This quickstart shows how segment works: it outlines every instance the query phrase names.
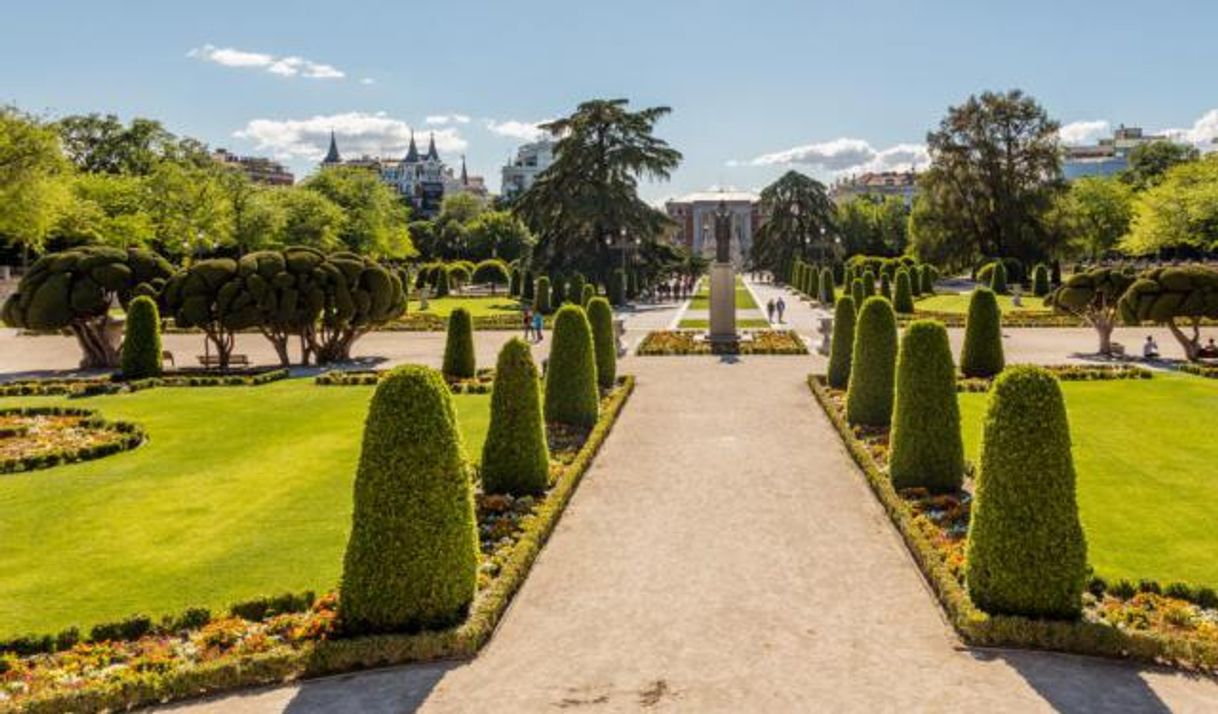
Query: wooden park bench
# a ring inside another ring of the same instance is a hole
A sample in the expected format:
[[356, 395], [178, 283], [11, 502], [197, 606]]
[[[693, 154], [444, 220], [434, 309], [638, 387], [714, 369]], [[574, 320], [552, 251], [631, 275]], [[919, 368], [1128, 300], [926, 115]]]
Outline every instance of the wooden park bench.
[[[203, 355], [198, 355], [197, 359], [202, 366], [208, 369], [217, 368], [221, 365], [219, 357], [208, 354]], [[250, 362], [248, 356], [244, 354], [233, 354], [229, 356], [228, 367], [250, 367]]]
[[161, 359], [162, 363], [168, 362], [172, 367], [176, 368], [176, 364], [174, 356], [172, 352], [164, 349], [161, 353]]

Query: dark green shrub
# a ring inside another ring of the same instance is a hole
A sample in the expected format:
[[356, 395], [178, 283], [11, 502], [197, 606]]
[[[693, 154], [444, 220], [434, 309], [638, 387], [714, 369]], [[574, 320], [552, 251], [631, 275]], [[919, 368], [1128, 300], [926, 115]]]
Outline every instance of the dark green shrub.
[[168, 624], [168, 629], [173, 632], [179, 632], [198, 629], [208, 624], [212, 618], [211, 612], [206, 608], [189, 608], [183, 612], [169, 619]]
[[862, 280], [864, 292], [864, 298], [870, 297], [876, 295], [876, 278], [874, 273], [869, 270], [865, 270], [862, 275]]
[[522, 278], [521, 295], [522, 300], [532, 304], [535, 297], [535, 280], [532, 271], [525, 271]]
[[[901, 341], [895, 377], [895, 398], [890, 446], [890, 475], [895, 489], [922, 487], [933, 493], [950, 493], [960, 489], [964, 471], [964, 460], [956, 382], [956, 374], [946, 328], [937, 321], [919, 320], [910, 324]], [[898, 274], [898, 286], [908, 282], [908, 277], [903, 271]]]
[[815, 300], [819, 296], [820, 271], [818, 267], [813, 265], [809, 267], [806, 294], [810, 299]]
[[859, 312], [854, 338], [846, 407], [848, 421], [853, 424], [881, 427], [890, 425], [893, 406], [895, 362], [898, 344], [896, 318], [889, 301], [879, 296], [872, 296], [866, 300]]
[[993, 264], [992, 275], [989, 286], [991, 290], [997, 294], [1005, 294], [1008, 292], [1006, 267], [1002, 261], [995, 261]]
[[121, 350], [121, 371], [124, 379], [130, 380], [161, 376], [162, 371], [162, 353], [159, 312], [156, 304], [149, 296], [137, 296], [129, 305], [125, 330], [125, 336]]
[[988, 613], [1055, 618], [1075, 618], [1080, 614], [1082, 593], [1086, 580], [1086, 545], [1078, 514], [1069, 425], [1058, 381], [1043, 367], [1017, 366], [996, 379], [988, 404], [967, 546], [965, 578], [970, 596], [977, 606]]
[[351, 533], [344, 559], [338, 615], [344, 632], [351, 634], [405, 632], [450, 626], [464, 618], [475, 595], [479, 549], [471, 480], [465, 462], [463, 445], [450, 392], [439, 373], [417, 364], [395, 368], [376, 388], [366, 421], [354, 491], [354, 508]]
[[1033, 274], [1033, 294], [1038, 297], [1043, 297], [1049, 294], [1051, 289], [1048, 270], [1044, 264], [1038, 264], [1035, 268]]
[[834, 312], [833, 332], [831, 337], [830, 352], [827, 374], [828, 385], [835, 389], [846, 389], [850, 379], [856, 315], [853, 296], [844, 294], [837, 300]]
[[853, 304], [858, 310], [861, 306], [866, 297], [866, 291], [861, 278], [856, 278], [852, 280], [851, 285], [850, 294], [853, 300]]
[[893, 306], [897, 313], [904, 314], [912, 314], [914, 311], [914, 305], [912, 297], [912, 287], [909, 272], [903, 268], [896, 271], [895, 288], [893, 299]]
[[591, 328], [582, 307], [568, 305], [559, 310], [554, 321], [551, 350], [546, 373], [545, 398], [545, 416], [547, 421], [592, 428], [597, 422], [599, 411], [599, 398], [595, 348]]
[[937, 270], [932, 266], [928, 264], [921, 265], [920, 276], [921, 294], [932, 295], [935, 293], [935, 284], [938, 278]]
[[509, 295], [512, 297], [521, 297], [522, 286], [521, 284], [522, 276], [519, 268], [513, 268], [510, 275], [509, 290]]
[[604, 389], [611, 389], [616, 381], [616, 341], [614, 333], [612, 309], [605, 298], [595, 298], [590, 300], [587, 310], [587, 316], [593, 335], [599, 386]]
[[508, 284], [510, 279], [508, 266], [503, 261], [496, 259], [488, 259], [477, 264], [472, 273], [472, 282], [480, 284], [491, 284], [493, 294], [498, 286]]
[[459, 307], [453, 310], [448, 319], [446, 342], [443, 360], [442, 372], [448, 377], [458, 379], [473, 378], [476, 373], [476, 360], [473, 339], [472, 318], [467, 309]]
[[1196, 595], [1193, 589], [1186, 584], [1178, 582], [1169, 583], [1162, 593], [1169, 597], [1184, 600], [1191, 601], [1195, 600]]
[[145, 615], [134, 615], [123, 620], [95, 625], [90, 631], [89, 639], [93, 642], [120, 641], [127, 641], [139, 639], [150, 632], [154, 626], [151, 618]]
[[917, 265], [913, 265], [904, 269], [909, 277], [911, 297], [916, 297], [920, 296], [922, 292], [921, 275], [921, 266]]
[[1118, 598], [1123, 599], [1127, 599], [1135, 595], [1137, 591], [1134, 585], [1129, 581], [1125, 579], [1121, 579], [1109, 588], [1109, 593]]
[[1060, 285], [1062, 282], [1062, 276], [1060, 260], [1053, 260], [1051, 267], [1051, 283], [1054, 285]]
[[632, 269], [627, 276], [627, 298], [633, 300], [639, 295], [639, 278], [638, 271]]
[[992, 290], [984, 288], [976, 288], [971, 296], [961, 357], [961, 371], [967, 377], [991, 377], [1001, 372], [1005, 365], [1001, 329], [1001, 315], [995, 294]]
[[449, 270], [443, 267], [437, 269], [436, 275], [435, 292], [434, 296], [438, 298], [450, 295], [450, 283]]
[[586, 283], [584, 276], [580, 273], [576, 273], [569, 278], [566, 293], [566, 298], [565, 302], [569, 303], [583, 305], [582, 300]]
[[835, 288], [832, 273], [829, 268], [825, 268], [821, 273], [819, 284], [819, 302], [825, 305], [834, 305], [835, 301]]
[[596, 290], [595, 285], [588, 283], [583, 286], [582, 290], [582, 294], [580, 302], [581, 306], [587, 309], [589, 303], [596, 295]]
[[492, 394], [490, 423], [483, 448], [481, 475], [484, 492], [493, 494], [540, 495], [549, 486], [549, 455], [542, 416], [539, 377], [528, 343], [514, 337], [503, 346], [498, 357]]
[[566, 302], [566, 279], [562, 276], [555, 276], [551, 282], [550, 301], [551, 309], [556, 310]]
[[551, 290], [549, 278], [543, 275], [537, 279], [536, 284], [535, 295], [533, 303], [533, 309], [543, 315], [548, 314], [552, 311], [551, 298]]
[[607, 288], [608, 297], [613, 306], [624, 306], [626, 303], [626, 296], [625, 273], [620, 268], [612, 271]]
[[315, 601], [315, 594], [311, 591], [306, 591], [300, 594], [287, 592], [272, 596], [262, 596], [232, 604], [229, 609], [231, 615], [251, 621], [262, 621], [279, 614], [303, 612], [309, 609]]
[[893, 297], [891, 281], [887, 273], [882, 273], [880, 280], [880, 290], [878, 294], [891, 302]]

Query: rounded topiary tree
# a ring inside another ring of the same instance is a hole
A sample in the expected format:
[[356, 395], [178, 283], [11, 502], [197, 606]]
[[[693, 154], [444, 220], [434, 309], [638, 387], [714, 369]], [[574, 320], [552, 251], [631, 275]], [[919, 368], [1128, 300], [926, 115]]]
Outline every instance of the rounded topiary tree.
[[479, 552], [472, 487], [452, 398], [439, 373], [423, 366], [411, 365], [395, 368], [377, 387], [368, 410], [354, 489], [354, 506], [351, 532], [345, 554], [338, 614], [343, 630], [350, 634], [406, 632], [447, 627], [464, 618], [475, 595]]
[[1006, 267], [1003, 261], [999, 260], [992, 263], [992, 273], [989, 286], [992, 291], [997, 294], [1006, 294], [1008, 290], [1007, 279], [1007, 272]]
[[898, 344], [896, 318], [889, 301], [879, 296], [867, 298], [860, 310], [855, 330], [847, 397], [847, 419], [852, 424], [881, 427], [890, 425], [892, 415], [895, 363]]
[[972, 601], [988, 613], [1071, 619], [1079, 615], [1086, 576], [1086, 544], [1078, 513], [1069, 424], [1059, 384], [1052, 374], [1040, 367], [1020, 366], [1006, 372], [994, 383], [984, 423], [980, 460], [967, 544], [965, 579]]
[[866, 297], [866, 292], [861, 278], [855, 278], [851, 283], [850, 295], [852, 298], [856, 310], [860, 308]]
[[956, 375], [946, 328], [938, 321], [918, 320], [909, 325], [901, 341], [895, 377], [895, 398], [890, 445], [890, 473], [894, 489], [921, 487], [935, 493], [949, 493], [960, 489], [964, 471], [964, 456], [956, 388]]
[[614, 333], [612, 310], [607, 300], [603, 298], [591, 298], [587, 308], [587, 317], [592, 330], [596, 359], [596, 364], [599, 386], [604, 389], [611, 389], [616, 381], [616, 341]]
[[445, 376], [454, 379], [466, 379], [474, 377], [476, 373], [476, 360], [473, 340], [472, 319], [468, 310], [464, 308], [455, 308], [449, 316], [442, 371]]
[[584, 293], [584, 289], [587, 283], [584, 277], [581, 273], [575, 273], [570, 277], [566, 292], [566, 302], [583, 305], [582, 300]]
[[518, 496], [542, 494], [549, 485], [549, 455], [542, 414], [539, 375], [528, 344], [517, 337], [506, 343], [499, 353], [492, 392], [490, 423], [483, 448], [481, 474], [484, 492], [493, 494], [504, 493]]
[[827, 380], [830, 387], [837, 389], [846, 389], [850, 379], [856, 315], [853, 296], [844, 295], [837, 299], [835, 308], [827, 374]]
[[880, 280], [880, 295], [891, 302], [893, 298], [892, 285], [891, 280], [888, 273], [882, 273]]
[[561, 308], [555, 316], [551, 350], [546, 373], [545, 398], [545, 416], [547, 421], [586, 427], [594, 427], [599, 415], [599, 396], [595, 349], [591, 327], [583, 309], [577, 306], [569, 305]]
[[490, 284], [493, 296], [498, 286], [508, 284], [510, 279], [508, 266], [503, 261], [496, 259], [488, 259], [476, 264], [472, 274], [472, 282], [480, 284]]
[[1051, 290], [1048, 268], [1043, 264], [1039, 264], [1034, 268], [1033, 275], [1033, 294], [1038, 297], [1043, 297], [1048, 295]]
[[835, 301], [835, 287], [832, 272], [830, 268], [826, 268], [821, 271], [819, 282], [819, 302], [825, 305], [834, 305]]
[[582, 287], [582, 294], [580, 303], [586, 310], [591, 300], [596, 297], [596, 288], [594, 284], [588, 283]]
[[551, 298], [551, 290], [549, 278], [543, 275], [537, 279], [533, 304], [533, 309], [542, 314], [548, 314], [552, 311]]
[[903, 268], [896, 271], [895, 288], [893, 299], [893, 306], [896, 311], [901, 314], [912, 314], [914, 311], [914, 305], [912, 295], [912, 287], [909, 272]]
[[607, 288], [607, 294], [612, 305], [617, 306], [624, 306], [626, 303], [626, 294], [625, 273], [620, 269], [615, 269], [610, 276]]
[[161, 376], [162, 370], [162, 352], [159, 311], [155, 302], [149, 296], [139, 296], [132, 300], [128, 307], [124, 341], [121, 348], [121, 372], [124, 378], [130, 380]]
[[1001, 372], [1005, 365], [1001, 329], [1001, 315], [995, 293], [991, 290], [984, 288], [976, 288], [971, 296], [961, 357], [961, 372], [968, 377], [991, 377]]

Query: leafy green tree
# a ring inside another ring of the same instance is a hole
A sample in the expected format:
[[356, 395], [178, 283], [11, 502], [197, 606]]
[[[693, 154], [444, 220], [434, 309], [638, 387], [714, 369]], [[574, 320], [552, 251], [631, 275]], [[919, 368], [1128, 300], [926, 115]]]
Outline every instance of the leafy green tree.
[[537, 237], [533, 260], [552, 269], [577, 270], [588, 275], [607, 277], [613, 262], [614, 246], [606, 243], [606, 236], [619, 236], [621, 231], [645, 244], [656, 242], [670, 219], [637, 196], [638, 180], [667, 180], [682, 158], [680, 153], [653, 134], [656, 122], [672, 111], [667, 107], [653, 107], [631, 112], [625, 99], [586, 101], [571, 115], [540, 126], [557, 140], [554, 161], [512, 207]]
[[[1124, 323], [1131, 324], [1150, 322], [1167, 326], [1179, 343], [1190, 361], [1197, 361], [1201, 347], [1200, 327], [1203, 321], [1218, 319], [1218, 271], [1200, 266], [1183, 266], [1152, 269], [1142, 274], [1123, 294], [1118, 305]], [[1179, 323], [1185, 323], [1192, 334], [1186, 334]]]
[[1210, 156], [1202, 160], [1181, 164], [1167, 170], [1156, 185], [1138, 195], [1134, 202], [1134, 218], [1131, 230], [1120, 243], [1120, 249], [1128, 254], [1143, 255], [1178, 246], [1193, 246], [1207, 250], [1218, 244], [1218, 156]]
[[1097, 259], [1117, 246], [1118, 241], [1128, 232], [1134, 213], [1134, 193], [1128, 184], [1116, 178], [1106, 177], [1082, 177], [1071, 183], [1068, 191], [1061, 195], [1058, 208], [1067, 231], [1073, 240], [1082, 246], [1093, 259]]
[[[952, 493], [960, 488], [964, 472], [964, 455], [954, 366], [947, 332], [942, 323], [930, 320], [917, 320], [910, 324], [901, 340], [895, 376], [895, 399], [891, 437], [890, 474], [894, 488], [925, 488], [934, 493]], [[900, 272], [907, 285], [909, 275]]]
[[837, 206], [836, 221], [840, 234], [843, 251], [846, 256], [869, 255], [896, 256], [904, 252], [908, 242], [908, 220], [909, 212], [903, 199], [897, 196], [879, 197], [863, 195], [848, 200]]
[[202, 329], [214, 354], [217, 368], [227, 370], [234, 349], [236, 332], [257, 327], [262, 319], [250, 293], [245, 290], [239, 275], [237, 261], [230, 258], [215, 258], [196, 261], [174, 275], [166, 284], [161, 299], [167, 311], [178, 327]]
[[1197, 160], [1200, 155], [1196, 147], [1167, 140], [1160, 140], [1135, 146], [1130, 153], [1128, 169], [1119, 176], [1121, 180], [1139, 190], [1155, 186], [1169, 170], [1178, 165]]
[[309, 351], [321, 363], [351, 360], [350, 351], [355, 342], [370, 331], [398, 317], [405, 311], [406, 301], [403, 286], [397, 272], [368, 257], [347, 252], [329, 254], [322, 266], [324, 277], [321, 282], [324, 298], [320, 319], [305, 335]]
[[421, 365], [397, 367], [376, 387], [367, 416], [355, 482], [351, 532], [344, 557], [338, 615], [344, 632], [351, 635], [416, 631], [449, 627], [465, 617], [476, 593], [479, 550], [473, 488], [451, 394], [438, 373]]
[[143, 177], [119, 174], [95, 174], [79, 173], [70, 180], [71, 199], [54, 230], [57, 237], [74, 242], [102, 244], [119, 248], [146, 247], [155, 242], [156, 230], [153, 219], [146, 209], [147, 181]]
[[326, 254], [315, 248], [295, 246], [284, 250], [255, 251], [244, 255], [238, 262], [238, 275], [241, 282], [241, 289], [249, 294], [250, 303], [257, 313], [257, 328], [274, 348], [282, 366], [290, 365], [289, 342], [294, 338], [301, 342], [302, 364], [307, 364], [309, 356], [307, 336], [319, 318], [326, 301], [326, 291], [323, 286], [327, 280], [325, 266]]
[[1015, 256], [1025, 263], [1046, 257], [1050, 228], [1046, 219], [1061, 185], [1061, 158], [1057, 135], [1059, 126], [1034, 99], [1015, 89], [1004, 94], [989, 92], [969, 97], [963, 104], [951, 108], [937, 130], [928, 134], [927, 141], [932, 165], [919, 176], [919, 202], [912, 214], [912, 242], [915, 254], [923, 260], [964, 266], [980, 255]]
[[[1112, 354], [1111, 337], [1120, 315], [1119, 306], [1120, 299], [1135, 279], [1132, 274], [1120, 269], [1101, 267], [1074, 274], [1047, 300], [1057, 311], [1071, 314], [1081, 318], [1093, 326], [1099, 337], [1099, 353], [1106, 355]], [[1037, 267], [1040, 274], [1045, 272], [1043, 265]], [[1047, 274], [1043, 278], [1047, 285]]]
[[[768, 217], [755, 232], [750, 255], [753, 264], [775, 271], [797, 260], [803, 261], [814, 258], [824, 262], [831, 258], [832, 246], [831, 239], [835, 230], [835, 211], [824, 184], [797, 171], [789, 171], [762, 190], [760, 198], [761, 212]], [[795, 282], [796, 287], [802, 286], [803, 282]], [[804, 275], [801, 266], [800, 279]]]
[[345, 218], [338, 234], [339, 241], [350, 251], [374, 258], [407, 258], [416, 254], [408, 229], [408, 212], [396, 193], [374, 173], [357, 167], [333, 167], [318, 172], [304, 181], [302, 185], [323, 195], [343, 210]]
[[41, 252], [47, 238], [71, 204], [70, 178], [73, 168], [63, 155], [58, 137], [54, 129], [14, 109], [0, 106], [0, 236], [21, 247], [27, 257], [30, 251]]
[[[247, 222], [253, 233], [257, 234], [259, 222], [258, 213], [260, 203], [270, 203], [273, 210], [277, 210], [282, 220], [269, 234], [273, 236], [276, 246], [306, 246], [325, 251], [337, 250], [342, 247], [339, 237], [344, 225], [345, 215], [340, 207], [320, 193], [297, 187], [283, 187], [256, 194], [256, 199]], [[258, 202], [257, 197], [264, 197]], [[238, 238], [239, 245], [243, 242]]]
[[150, 174], [164, 158], [180, 156], [186, 147], [179, 146], [177, 138], [157, 121], [136, 117], [126, 126], [114, 115], [93, 114], [65, 116], [55, 123], [68, 157], [80, 170], [89, 173], [123, 174], [142, 176]]
[[231, 204], [215, 169], [203, 169], [172, 162], [162, 162], [155, 165], [147, 179], [148, 191], [148, 209], [156, 229], [156, 241], [161, 252], [173, 256], [205, 255], [213, 253], [218, 247], [232, 245], [232, 211]]
[[34, 262], [18, 284], [17, 291], [6, 299], [0, 316], [9, 326], [34, 330], [71, 330], [82, 350], [81, 368], [111, 368], [119, 365], [119, 333], [109, 316], [110, 309], [116, 304], [125, 308], [135, 296], [159, 294], [172, 272], [172, 267], [161, 256], [145, 251], [98, 246], [82, 246], [62, 252], [45, 255]]
[[492, 392], [490, 423], [483, 448], [481, 474], [484, 492], [491, 494], [505, 493], [519, 496], [543, 494], [549, 484], [549, 455], [542, 412], [538, 372], [528, 344], [518, 338], [513, 338], [506, 343], [499, 353]]
[[505, 261], [514, 261], [526, 256], [531, 251], [534, 239], [524, 222], [509, 211], [493, 210], [485, 210], [467, 224], [468, 234], [468, 258], [480, 260], [495, 258]]
[[479, 284], [487, 284], [491, 285], [493, 296], [498, 286], [509, 284], [510, 278], [509, 269], [502, 260], [494, 259], [486, 259], [477, 264], [472, 274], [472, 282]]

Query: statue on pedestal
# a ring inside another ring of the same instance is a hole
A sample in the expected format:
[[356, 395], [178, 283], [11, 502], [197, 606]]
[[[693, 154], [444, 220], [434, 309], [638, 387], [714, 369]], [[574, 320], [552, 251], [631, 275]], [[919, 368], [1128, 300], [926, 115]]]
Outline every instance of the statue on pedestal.
[[722, 199], [718, 205], [714, 220], [714, 232], [716, 244], [716, 263], [731, 263], [731, 250], [730, 246], [732, 225], [732, 216], [725, 203]]
[[735, 278], [734, 267], [731, 258], [732, 215], [725, 202], [721, 200], [714, 215], [714, 230], [716, 245], [715, 262], [711, 265], [710, 286], [710, 324], [709, 339], [713, 341], [734, 342], [738, 340], [735, 316]]

